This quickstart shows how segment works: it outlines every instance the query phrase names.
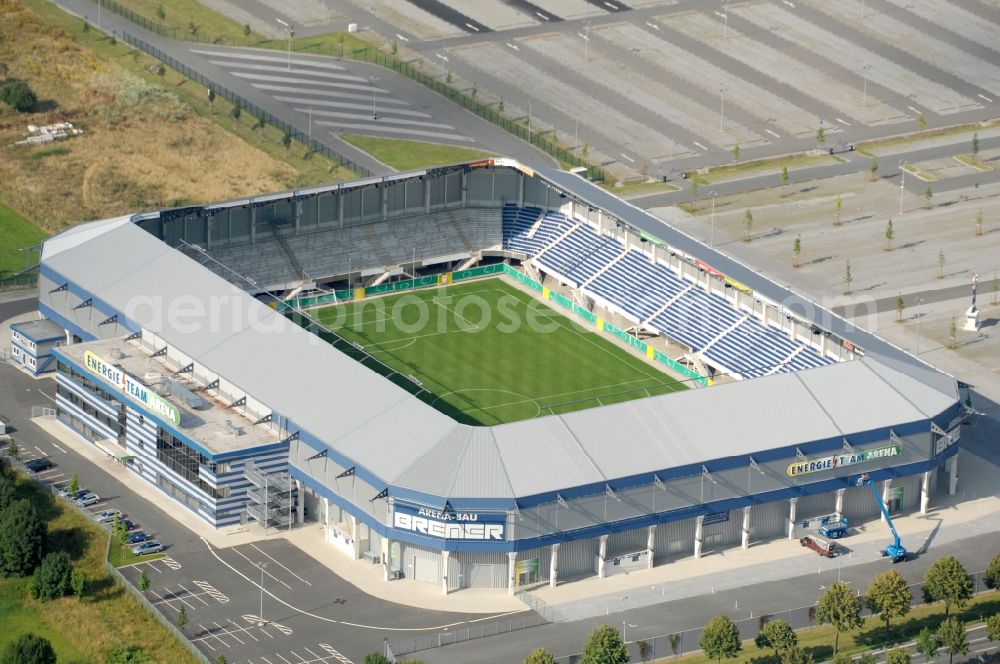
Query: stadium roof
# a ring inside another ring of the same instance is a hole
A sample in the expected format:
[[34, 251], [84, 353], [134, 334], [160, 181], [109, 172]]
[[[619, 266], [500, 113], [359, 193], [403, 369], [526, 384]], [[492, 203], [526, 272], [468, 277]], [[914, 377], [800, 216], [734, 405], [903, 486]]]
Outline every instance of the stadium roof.
[[[44, 243], [42, 269], [53, 270], [129, 320], [131, 329], [143, 327], [285, 417], [387, 484], [441, 497], [500, 499], [531, 496], [641, 474], [928, 420], [951, 406], [959, 399], [957, 381], [827, 312], [839, 333], [866, 349], [866, 357], [856, 361], [491, 427], [463, 426], [319, 339], [193, 260], [122, 218], [82, 225]], [[643, 212], [569, 174], [545, 170], [550, 181], [700, 258], [711, 251]], [[712, 251], [710, 263], [778, 302], [806, 301], [734, 261]]]

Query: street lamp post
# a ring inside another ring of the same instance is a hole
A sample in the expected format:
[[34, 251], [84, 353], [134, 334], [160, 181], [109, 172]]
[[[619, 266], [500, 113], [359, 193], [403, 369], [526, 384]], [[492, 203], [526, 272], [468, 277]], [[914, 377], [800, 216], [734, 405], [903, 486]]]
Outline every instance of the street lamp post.
[[711, 220], [710, 247], [714, 249], [714, 235], [715, 213], [716, 202], [717, 192], [711, 190], [710, 194], [712, 197]]
[[903, 200], [905, 184], [905, 169], [903, 168], [907, 162], [903, 159], [899, 161], [901, 179], [900, 184], [899, 214], [901, 216], [903, 213]]
[[267, 562], [259, 562], [258, 565], [261, 571], [260, 592], [259, 624], [259, 626], [263, 626], [266, 622], [263, 616], [263, 605], [264, 583], [265, 570], [267, 566]]
[[727, 37], [728, 29], [728, 0], [724, 0], [723, 16], [724, 20], [724, 32], [723, 37], [724, 41]]
[[724, 127], [723, 125], [724, 121], [724, 106], [726, 86], [722, 85], [720, 88], [720, 131], [723, 131]]
[[589, 61], [589, 40], [590, 22], [589, 20], [584, 23], [585, 36], [584, 34], [585, 46], [585, 62]]
[[280, 24], [283, 25], [286, 31], [288, 38], [287, 63], [287, 67], [290, 72], [291, 66], [290, 58], [291, 50], [292, 38], [294, 34], [294, 30], [292, 26], [288, 23], [279, 18], [276, 17], [276, 21]]
[[863, 90], [863, 108], [867, 108], [867, 88], [868, 72], [871, 68], [871, 65], [866, 65], [862, 67], [864, 79]]
[[917, 309], [916, 341], [916, 354], [919, 355], [920, 351], [920, 325], [922, 314], [920, 309], [920, 305], [924, 303], [923, 299], [919, 297], [915, 297], [914, 299]]
[[371, 75], [370, 80], [372, 88], [372, 110], [373, 120], [377, 120], [376, 97], [376, 88], [375, 83], [379, 80], [378, 77], [372, 76]]

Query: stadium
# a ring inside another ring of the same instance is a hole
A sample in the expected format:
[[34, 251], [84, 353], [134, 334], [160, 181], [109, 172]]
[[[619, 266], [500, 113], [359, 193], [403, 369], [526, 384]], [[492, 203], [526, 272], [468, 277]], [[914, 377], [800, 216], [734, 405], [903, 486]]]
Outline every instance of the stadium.
[[39, 311], [66, 333], [66, 343], [54, 348], [58, 420], [217, 528], [254, 521], [273, 529], [308, 520], [324, 524], [329, 551], [312, 553], [380, 565], [385, 581], [402, 578], [437, 584], [444, 593], [471, 586], [503, 589], [628, 572], [783, 536], [825, 514], [864, 519], [879, 513], [873, 494], [853, 482], [863, 472], [878, 480], [893, 512], [925, 511], [935, 492], [955, 492], [959, 431], [966, 412], [959, 382], [573, 173], [494, 159], [201, 206], [169, 209], [79, 225], [45, 242], [40, 268]]

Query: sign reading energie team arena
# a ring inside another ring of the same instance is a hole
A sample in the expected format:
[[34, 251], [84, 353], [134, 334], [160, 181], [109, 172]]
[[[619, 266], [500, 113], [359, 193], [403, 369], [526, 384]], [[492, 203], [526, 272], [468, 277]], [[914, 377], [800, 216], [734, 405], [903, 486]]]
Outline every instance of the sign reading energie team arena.
[[88, 350], [84, 356], [86, 368], [117, 387], [120, 391], [146, 406], [151, 410], [168, 421], [176, 425], [180, 425], [180, 411], [174, 406], [134, 378], [115, 366], [106, 362], [99, 356]]
[[791, 477], [817, 472], [832, 470], [841, 467], [870, 462], [879, 459], [895, 457], [901, 453], [901, 446], [897, 444], [885, 446], [862, 451], [835, 455], [812, 460], [800, 461], [790, 464], [787, 468], [787, 475]]

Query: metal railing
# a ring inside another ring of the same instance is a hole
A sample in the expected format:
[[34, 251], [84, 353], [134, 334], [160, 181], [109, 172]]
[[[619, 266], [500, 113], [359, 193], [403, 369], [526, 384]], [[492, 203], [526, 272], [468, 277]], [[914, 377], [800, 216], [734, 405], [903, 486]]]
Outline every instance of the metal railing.
[[214, 91], [217, 95], [222, 97], [265, 124], [272, 125], [318, 154], [322, 155], [339, 165], [364, 176], [372, 176], [371, 170], [347, 158], [309, 136], [296, 127], [275, 116], [261, 107], [211, 80], [143, 40], [123, 31], [122, 40], [126, 43], [158, 60], [190, 79]]

